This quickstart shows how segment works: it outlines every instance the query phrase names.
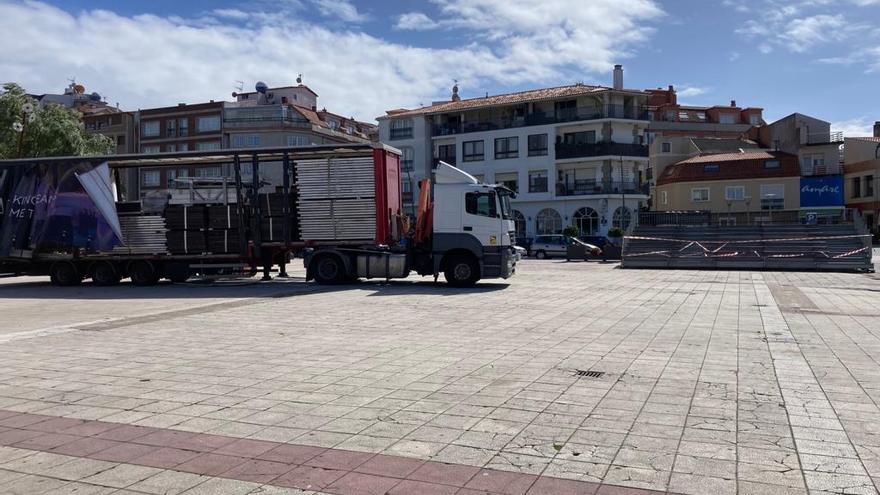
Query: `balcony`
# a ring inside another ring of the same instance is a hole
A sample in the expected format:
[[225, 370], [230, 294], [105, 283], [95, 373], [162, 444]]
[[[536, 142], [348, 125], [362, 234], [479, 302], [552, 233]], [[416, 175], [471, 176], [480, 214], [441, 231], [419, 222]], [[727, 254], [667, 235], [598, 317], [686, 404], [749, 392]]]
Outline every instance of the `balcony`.
[[596, 120], [608, 118], [613, 118], [631, 120], [648, 120], [648, 112], [644, 107], [638, 106], [614, 105], [610, 104], [596, 107], [582, 107], [559, 109], [554, 114], [540, 113], [534, 113], [522, 116], [516, 116], [481, 122], [449, 123], [437, 124], [432, 127], [433, 136], [443, 136], [533, 126]]
[[612, 194], [621, 195], [629, 194], [634, 195], [649, 195], [649, 185], [635, 182], [606, 182], [591, 180], [576, 180], [572, 182], [556, 184], [556, 197], [579, 196], [602, 195], [608, 195]]
[[814, 133], [806, 135], [806, 142], [803, 144], [811, 145], [834, 144], [842, 144], [844, 140], [842, 132], [827, 132], [823, 133]]
[[272, 125], [296, 127], [299, 128], [311, 128], [311, 123], [295, 112], [286, 107], [278, 106], [263, 106], [258, 107], [228, 108], [225, 113], [224, 120], [224, 125], [229, 128], [239, 128]]
[[563, 159], [589, 157], [604, 156], [613, 156], [648, 157], [649, 150], [647, 145], [607, 142], [598, 142], [594, 143], [574, 144], [558, 143], [555, 145], [556, 153], [556, 159]]

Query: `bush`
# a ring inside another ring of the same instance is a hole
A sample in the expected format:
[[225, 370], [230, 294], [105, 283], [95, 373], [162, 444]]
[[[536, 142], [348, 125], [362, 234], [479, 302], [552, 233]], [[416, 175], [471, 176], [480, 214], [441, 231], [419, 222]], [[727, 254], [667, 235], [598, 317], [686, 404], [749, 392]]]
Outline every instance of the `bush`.
[[566, 227], [565, 227], [563, 231], [563, 235], [571, 237], [577, 237], [580, 233], [578, 228], [574, 226], [570, 225]]
[[621, 229], [617, 227], [612, 227], [614, 228], [609, 229], [607, 236], [610, 237], [622, 237], [624, 233]]

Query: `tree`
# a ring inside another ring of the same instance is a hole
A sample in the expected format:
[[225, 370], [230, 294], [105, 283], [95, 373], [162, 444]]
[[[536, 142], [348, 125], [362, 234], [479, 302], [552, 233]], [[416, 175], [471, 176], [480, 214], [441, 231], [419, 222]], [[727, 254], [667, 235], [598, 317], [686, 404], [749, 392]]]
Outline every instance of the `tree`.
[[[5, 83], [0, 94], [0, 159], [57, 156], [76, 156], [110, 154], [114, 148], [113, 140], [107, 136], [87, 133], [83, 126], [80, 113], [75, 110], [53, 104], [42, 106], [35, 100], [27, 95], [23, 88], [14, 83]], [[33, 109], [29, 114], [24, 110]]]
[[570, 225], [565, 227], [562, 234], [571, 237], [576, 237], [580, 235], [580, 231], [577, 227], [573, 225]]

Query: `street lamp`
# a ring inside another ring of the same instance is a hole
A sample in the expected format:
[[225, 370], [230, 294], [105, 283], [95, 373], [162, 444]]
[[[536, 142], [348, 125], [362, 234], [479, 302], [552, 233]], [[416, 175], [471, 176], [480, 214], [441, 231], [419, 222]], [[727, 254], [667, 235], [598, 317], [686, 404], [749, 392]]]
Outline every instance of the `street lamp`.
[[24, 139], [27, 129], [28, 124], [33, 123], [36, 118], [34, 111], [34, 107], [32, 103], [27, 100], [22, 106], [21, 121], [15, 121], [12, 125], [13, 131], [19, 134], [18, 139], [17, 154], [20, 159], [23, 155], [23, 149]]

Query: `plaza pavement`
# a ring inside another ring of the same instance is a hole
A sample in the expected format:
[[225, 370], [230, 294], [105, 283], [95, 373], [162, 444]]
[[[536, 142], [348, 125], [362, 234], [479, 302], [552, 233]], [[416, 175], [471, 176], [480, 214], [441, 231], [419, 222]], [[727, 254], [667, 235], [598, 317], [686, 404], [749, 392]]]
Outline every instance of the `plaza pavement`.
[[294, 279], [269, 283], [100, 288], [55, 288], [38, 279], [2, 280], [0, 292], [0, 493], [188, 493], [481, 494], [652, 493], [642, 490], [692, 494], [876, 493], [880, 482], [880, 276], [873, 274], [618, 270], [613, 264], [522, 261], [514, 278], [459, 291], [423, 280], [324, 288], [302, 283], [302, 269], [291, 268]]

